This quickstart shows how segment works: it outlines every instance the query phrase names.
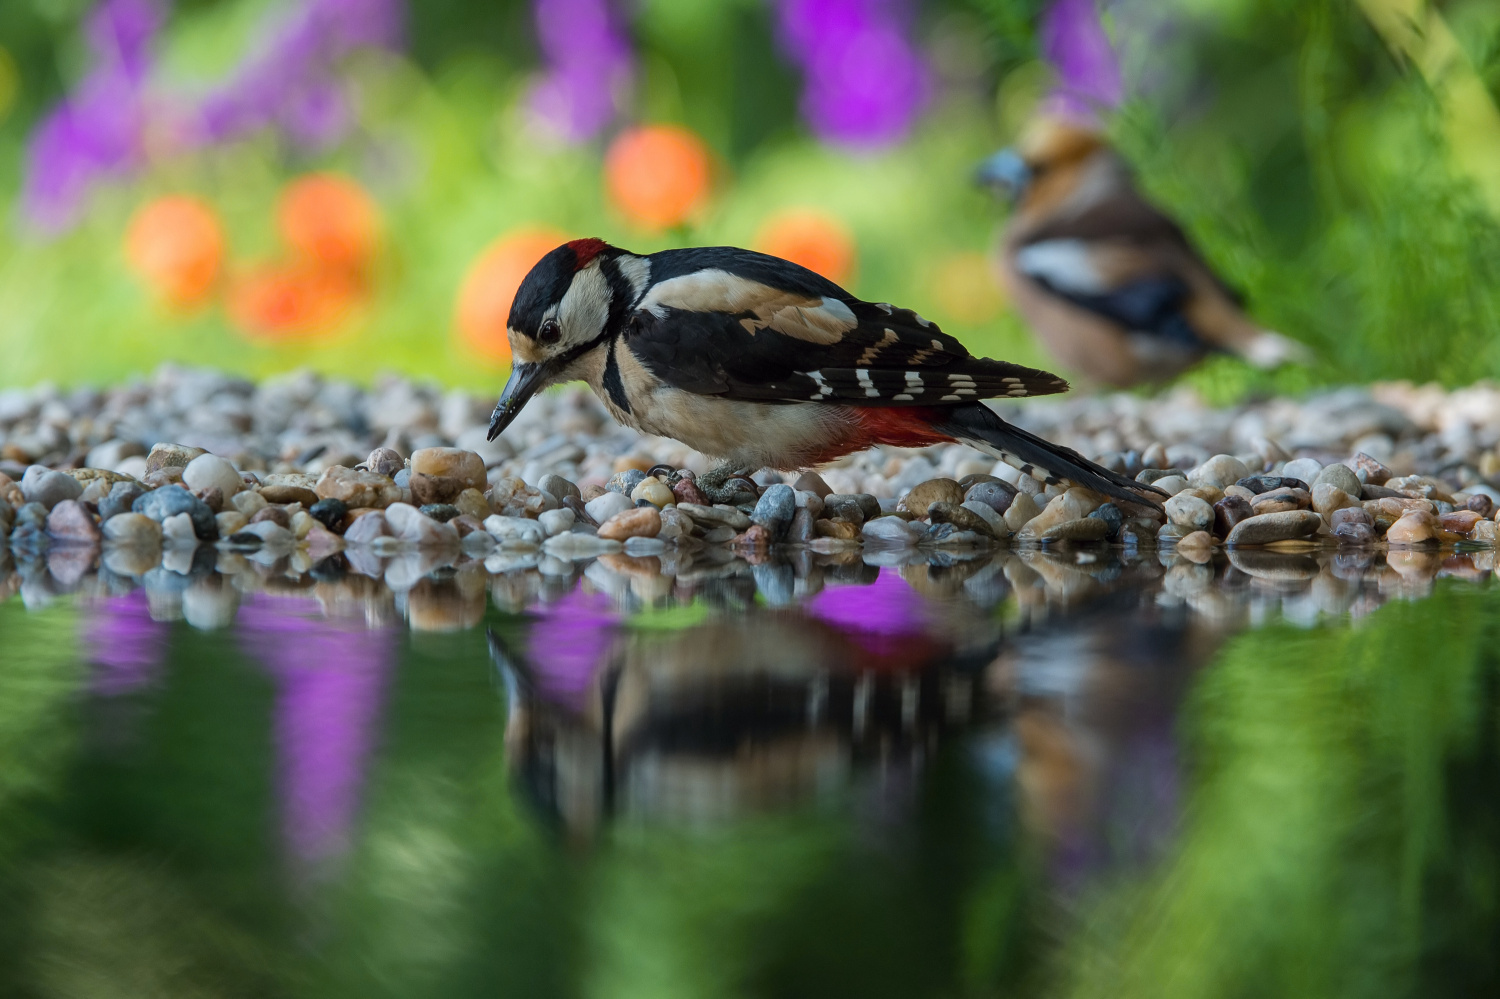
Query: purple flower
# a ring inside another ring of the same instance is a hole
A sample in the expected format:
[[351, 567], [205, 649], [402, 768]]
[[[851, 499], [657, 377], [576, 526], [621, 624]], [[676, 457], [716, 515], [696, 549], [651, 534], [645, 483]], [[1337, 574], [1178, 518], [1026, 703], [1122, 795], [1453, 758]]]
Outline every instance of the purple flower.
[[294, 143], [315, 149], [327, 148], [347, 134], [353, 120], [349, 99], [338, 77], [339, 64], [350, 54], [363, 48], [393, 48], [401, 41], [403, 18], [402, 0], [310, 0], [286, 18], [273, 24], [227, 85], [204, 101], [199, 112], [201, 140], [211, 142], [230, 140], [266, 128], [280, 128]]
[[357, 814], [364, 776], [376, 739], [386, 680], [394, 667], [397, 636], [394, 629], [367, 630], [361, 621], [329, 620], [315, 599], [256, 594], [241, 604], [236, 626], [241, 645], [278, 681], [274, 715], [274, 735], [278, 760], [278, 785], [284, 838], [293, 857], [310, 865], [335, 859], [346, 851]]
[[805, 72], [801, 111], [815, 132], [825, 140], [857, 148], [875, 148], [897, 142], [908, 133], [930, 90], [927, 68], [906, 37], [907, 10], [902, 0], [778, 0], [778, 28], [783, 49]]
[[1044, 15], [1041, 27], [1041, 45], [1044, 56], [1055, 68], [1058, 78], [1057, 86], [1047, 100], [1049, 110], [1063, 115], [1092, 119], [1100, 110], [1117, 108], [1123, 100], [1124, 92], [1119, 61], [1104, 30], [1093, 0], [1054, 0]]
[[88, 17], [84, 29], [92, 59], [90, 69], [75, 91], [39, 123], [28, 148], [21, 199], [24, 218], [39, 231], [57, 233], [75, 224], [90, 189], [99, 181], [126, 174], [138, 164], [147, 121], [146, 82], [150, 66], [150, 50], [162, 22], [163, 11], [154, 0], [103, 0]]
[[632, 64], [629, 45], [606, 0], [533, 0], [533, 10], [539, 43], [549, 67], [533, 86], [529, 99], [531, 111], [544, 128], [569, 142], [588, 141], [611, 123], [624, 107], [632, 80]]
[[536, 620], [527, 631], [528, 662], [535, 671], [539, 691], [550, 699], [579, 711], [584, 709], [596, 673], [605, 665], [621, 626], [621, 618], [607, 595], [585, 593], [582, 588], [577, 588], [561, 599], [535, 608]]

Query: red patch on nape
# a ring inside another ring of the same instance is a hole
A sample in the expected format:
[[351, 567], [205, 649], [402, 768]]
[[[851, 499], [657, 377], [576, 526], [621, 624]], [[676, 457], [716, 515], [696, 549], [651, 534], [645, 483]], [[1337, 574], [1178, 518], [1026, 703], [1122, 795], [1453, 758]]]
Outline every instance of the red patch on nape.
[[607, 248], [608, 244], [601, 239], [593, 237], [573, 240], [566, 244], [575, 252], [575, 273], [585, 267]]
[[879, 444], [915, 448], [954, 441], [953, 437], [936, 429], [934, 423], [942, 419], [943, 411], [919, 407], [847, 407], [851, 417], [846, 434], [827, 441], [827, 445], [810, 459], [810, 464], [820, 464]]

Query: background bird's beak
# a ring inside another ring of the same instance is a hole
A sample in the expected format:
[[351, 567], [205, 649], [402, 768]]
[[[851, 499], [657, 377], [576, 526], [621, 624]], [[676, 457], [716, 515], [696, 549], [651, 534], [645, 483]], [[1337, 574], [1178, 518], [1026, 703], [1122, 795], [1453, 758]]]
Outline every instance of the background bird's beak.
[[549, 372], [547, 364], [517, 363], [513, 366], [509, 379], [493, 412], [486, 439], [492, 441], [512, 422], [532, 396], [545, 385]]
[[1032, 172], [1023, 159], [1011, 149], [1003, 149], [981, 162], [975, 172], [975, 183], [997, 189], [1013, 200], [1021, 195], [1032, 179]]

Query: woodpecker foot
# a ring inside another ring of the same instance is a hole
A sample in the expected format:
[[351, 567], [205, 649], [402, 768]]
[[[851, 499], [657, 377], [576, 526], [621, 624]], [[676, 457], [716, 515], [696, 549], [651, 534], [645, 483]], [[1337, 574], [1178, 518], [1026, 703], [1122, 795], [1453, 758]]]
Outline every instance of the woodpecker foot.
[[712, 503], [733, 505], [744, 502], [754, 502], [758, 497], [758, 488], [750, 477], [750, 469], [739, 467], [731, 463], [724, 463], [697, 478], [696, 485]]

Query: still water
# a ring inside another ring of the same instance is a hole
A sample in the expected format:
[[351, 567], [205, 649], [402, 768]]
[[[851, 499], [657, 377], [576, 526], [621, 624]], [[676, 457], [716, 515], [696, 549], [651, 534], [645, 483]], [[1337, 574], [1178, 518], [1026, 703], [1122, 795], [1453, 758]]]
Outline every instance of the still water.
[[1500, 994], [1500, 602], [1489, 554], [1241, 554], [1205, 564], [1109, 550], [1007, 553], [975, 560], [809, 555], [754, 565], [720, 554], [694, 561], [610, 556], [588, 564], [388, 560], [256, 561], [204, 548], [159, 564], [85, 551], [17, 565], [0, 555], [0, 996], [191, 997], [1403, 996]]

